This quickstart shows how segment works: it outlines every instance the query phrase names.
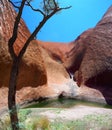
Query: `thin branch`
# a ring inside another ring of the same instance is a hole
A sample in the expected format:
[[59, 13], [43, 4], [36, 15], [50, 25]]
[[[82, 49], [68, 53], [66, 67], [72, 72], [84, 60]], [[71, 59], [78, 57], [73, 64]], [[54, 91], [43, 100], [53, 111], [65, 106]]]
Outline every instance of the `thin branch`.
[[53, 16], [53, 15], [62, 10], [65, 10], [71, 8], [73, 6], [69, 6], [67, 7], [60, 8], [58, 7], [59, 8], [54, 8], [54, 9], [50, 14], [45, 17], [49, 18]]
[[29, 44], [34, 38], [38, 32], [39, 32], [42, 27], [46, 22], [48, 19], [45, 17], [44, 17], [37, 27], [27, 40], [25, 44], [24, 45], [24, 46], [21, 50], [18, 56], [20, 58], [23, 56]]
[[27, 0], [28, 3], [29, 1], [29, 3], [33, 1], [34, 0]]
[[54, 9], [50, 14], [44, 17], [37, 27], [27, 40], [25, 44], [24, 45], [24, 46], [21, 50], [18, 56], [20, 58], [23, 56], [27, 48], [31, 41], [31, 40], [35, 39], [34, 38], [38, 33], [43, 26], [46, 22], [48, 19], [49, 19], [55, 14], [60, 11], [64, 9], [68, 9], [72, 7], [70, 5], [69, 7], [59, 8]]
[[46, 6], [46, 0], [43, 0], [44, 6], [43, 4], [43, 9], [46, 14], [46, 10], [48, 13], [48, 10]]
[[38, 12], [39, 12], [44, 16], [45, 16], [44, 12], [43, 12], [39, 9], [32, 8], [34, 7], [28, 2], [26, 2], [28, 3], [24, 5], [26, 5], [30, 7], [31, 7], [32, 10]]
[[16, 6], [11, 0], [7, 0], [16, 8], [19, 9], [19, 6]]
[[55, 6], [57, 9], [57, 4], [55, 0], [53, 0]]
[[45, 7], [46, 7], [45, 0], [43, 0], [44, 5], [42, 6]]
[[58, 9], [59, 11], [65, 9], [69, 9], [73, 6], [68, 6], [66, 7], [60, 8]]
[[13, 3], [18, 4], [19, 2], [19, 4], [23, 1], [18, 1]]
[[[57, 4], [55, 2], [53, 8], [51, 4], [50, 5], [50, 0], [48, 0], [48, 3], [50, 10], [55, 10], [53, 9], [57, 8]], [[54, 1], [53, 0], [53, 2], [54, 2]]]
[[[44, 12], [43, 12], [39, 9], [34, 9], [31, 4], [27, 1], [28, 6], [30, 6], [32, 10], [36, 11], [41, 13], [44, 17], [37, 27], [27, 40], [20, 52], [18, 56], [17, 57], [21, 58], [24, 54], [31, 40], [35, 39], [34, 38], [40, 30], [42, 27], [50, 17], [51, 17], [56, 13], [64, 9], [68, 9], [72, 7], [71, 6], [62, 8], [60, 8], [56, 5], [55, 5], [53, 9], [50, 9], [53, 11], [49, 14], [44, 14]], [[22, 0], [21, 6], [20, 6], [18, 15], [17, 15], [14, 26], [12, 38], [8, 41], [12, 40], [12, 43], [9, 42], [9, 46], [11, 46], [12, 47], [11, 50], [13, 47], [13, 45], [17, 37], [18, 25], [19, 24], [22, 13], [26, 0]], [[46, 5], [45, 0], [43, 0], [44, 4], [44, 7], [47, 8]], [[55, 0], [53, 0], [54, 4], [57, 4], [56, 3]]]
[[48, 5], [49, 5], [51, 11], [52, 8], [50, 4], [50, 1], [48, 1]]

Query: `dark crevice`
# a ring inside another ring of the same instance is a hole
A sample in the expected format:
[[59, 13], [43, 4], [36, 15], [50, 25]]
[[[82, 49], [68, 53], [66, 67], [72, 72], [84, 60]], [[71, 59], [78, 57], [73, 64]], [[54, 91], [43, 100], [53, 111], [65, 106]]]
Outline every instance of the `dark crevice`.
[[91, 85], [102, 86], [108, 86], [106, 87], [112, 86], [112, 71], [108, 71], [104, 72], [94, 77], [89, 79], [86, 83], [86, 85], [90, 85], [93, 84]]
[[90, 79], [86, 82], [86, 85], [92, 88], [99, 90], [103, 95], [107, 103], [107, 104], [112, 105], [112, 71], [106, 71]]

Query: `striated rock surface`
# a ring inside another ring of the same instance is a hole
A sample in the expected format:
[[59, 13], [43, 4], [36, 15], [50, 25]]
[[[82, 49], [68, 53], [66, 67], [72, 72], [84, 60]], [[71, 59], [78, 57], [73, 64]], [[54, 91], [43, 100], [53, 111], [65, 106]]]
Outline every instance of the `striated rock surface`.
[[[16, 15], [16, 14], [13, 8], [9, 2], [7, 1], [9, 0], [0, 0], [0, 34], [4, 39], [7, 42], [11, 36], [12, 34], [14, 23]], [[22, 19], [21, 20], [19, 25], [18, 36], [18, 37], [14, 45], [15, 51], [17, 55], [21, 49], [21, 48], [24, 44], [26, 40], [30, 34], [30, 33], [27, 27]]]
[[67, 44], [69, 43], [61, 43], [57, 42], [59, 43], [55, 42], [46, 42], [38, 41], [38, 44], [44, 48], [45, 49], [46, 49], [49, 54], [51, 58], [58, 62], [63, 63], [65, 62], [68, 55], [67, 56], [68, 51], [69, 53], [70, 51], [74, 46], [75, 45], [71, 43]]
[[[19, 74], [17, 84], [17, 94], [16, 98], [19, 103], [26, 101], [37, 100], [42, 97], [42, 98], [49, 97], [55, 97], [59, 95], [64, 92], [64, 94], [68, 95], [75, 95], [74, 91], [75, 91], [74, 85], [77, 87], [77, 85], [73, 83], [75, 82], [74, 81], [69, 79], [69, 76], [65, 68], [61, 62], [55, 58], [52, 57], [55, 57], [48, 49], [43, 46], [40, 45], [40, 41], [33, 40], [30, 44], [22, 59], [19, 70]], [[15, 17], [16, 17], [16, 13], [12, 7], [8, 2], [8, 0], [0, 0], [0, 52], [0, 107], [3, 106], [7, 105], [7, 100], [8, 86], [10, 73], [12, 62], [12, 60], [8, 51], [8, 40], [11, 36]], [[17, 55], [23, 46], [30, 33], [25, 24], [23, 20], [21, 18], [21, 22], [19, 26], [18, 37], [14, 45], [14, 48]], [[61, 57], [62, 57], [60, 54], [61, 50], [56, 54]], [[50, 43], [44, 43], [48, 45]], [[69, 84], [71, 84], [71, 87], [69, 87]], [[56, 49], [55, 52], [57, 52]]]
[[[82, 94], [84, 99], [84, 96], [89, 95], [88, 97], [90, 97], [94, 98], [94, 95], [97, 95], [97, 99], [94, 100], [97, 100], [99, 96], [100, 100], [102, 96], [106, 99], [107, 103], [112, 104], [112, 98], [111, 94], [112, 90], [111, 88], [112, 84], [112, 27], [111, 29], [112, 23], [112, 5], [107, 11], [101, 20], [95, 27], [95, 28], [90, 29], [81, 34], [76, 40], [66, 45], [52, 44], [52, 48], [50, 43], [47, 44], [41, 43], [43, 47], [48, 49], [51, 54], [51, 57], [55, 56], [58, 57], [59, 61], [61, 61], [69, 73], [73, 74], [74, 75], [74, 79], [77, 83], [80, 87], [81, 85], [80, 91]], [[57, 54], [58, 51], [60, 51], [60, 55], [59, 53]], [[93, 90], [96, 89], [96, 91]]]
[[84, 54], [86, 50], [85, 38], [89, 35], [90, 35], [91, 32], [92, 34], [93, 29], [90, 29], [84, 32], [79, 36], [78, 36], [76, 40], [70, 43], [71, 45], [72, 43], [72, 48], [65, 54], [67, 54], [66, 59], [64, 63], [64, 65], [70, 73], [74, 74], [74, 72], [76, 72], [79, 68], [81, 64], [81, 62], [84, 56]]
[[70, 73], [74, 74], [74, 78], [77, 82], [79, 85], [84, 84], [92, 84], [100, 86], [100, 85], [105, 86], [111, 86], [112, 84], [112, 28], [111, 30], [112, 22], [112, 5], [107, 11], [101, 20], [96, 26], [97, 27], [88, 30], [81, 34], [77, 39], [72, 42], [67, 44], [53, 43], [47, 42], [46, 44], [43, 42], [38, 41], [40, 42], [38, 43], [46, 49], [47, 49], [50, 54], [51, 57], [55, 60], [62, 62], [65, 67]]
[[[87, 30], [82, 34], [75, 40], [69, 43], [64, 44], [60, 43], [49, 42], [45, 42], [33, 40], [30, 44], [21, 62], [19, 71], [19, 75], [17, 85], [17, 102], [31, 101], [45, 98], [50, 97], [56, 97], [60, 95], [63, 96], [75, 98], [82, 99], [89, 100], [97, 102], [103, 102], [104, 104], [106, 98], [107, 103], [112, 103], [111, 97], [112, 75], [112, 28], [111, 30], [112, 22], [112, 7], [110, 7], [106, 14], [103, 17], [101, 21], [97, 24], [95, 28]], [[10, 56], [8, 52], [8, 48], [7, 44], [8, 40], [11, 36], [15, 17], [16, 17], [16, 13], [12, 7], [8, 2], [8, 0], [0, 0], [0, 107], [6, 105], [7, 105], [7, 97], [9, 77], [12, 61]], [[22, 18], [19, 27], [18, 37], [14, 45], [15, 52], [18, 54], [24, 44], [30, 33], [25, 24]], [[79, 88], [74, 81], [75, 80], [80, 87]], [[72, 79], [72, 74], [74, 79]]]
[[[21, 62], [19, 70], [19, 75], [17, 84], [17, 88], [18, 90], [22, 88], [23, 87], [28, 86], [37, 87], [38, 85], [42, 85], [47, 83], [46, 68], [45, 70], [44, 62], [41, 55], [41, 52], [37, 45], [34, 41], [31, 42], [29, 46]], [[1, 40], [0, 43], [0, 87], [5, 86], [7, 87], [9, 82], [10, 73], [12, 62], [12, 60], [9, 53], [8, 54], [8, 50], [7, 43], [3, 41], [5, 40]]]
[[[98, 97], [101, 101], [104, 98], [108, 104], [112, 104], [112, 27], [111, 29], [112, 23], [112, 5], [105, 14], [101, 20], [96, 26], [96, 27], [85, 32], [78, 37], [79, 38], [74, 41], [74, 47], [71, 52], [67, 53], [70, 55], [69, 57], [64, 64], [69, 71], [74, 74], [74, 81], [75, 79], [80, 87], [81, 85], [80, 91], [83, 98], [88, 97], [87, 100], [91, 100], [89, 99], [92, 98], [96, 100], [98, 101]], [[96, 95], [97, 98], [95, 99], [95, 95]], [[83, 85], [85, 84], [86, 86]], [[97, 92], [94, 91], [96, 90]]]
[[110, 7], [106, 14], [103, 16], [102, 20], [98, 23], [94, 29], [91, 29], [86, 32], [83, 33], [74, 43], [75, 45], [71, 56], [69, 56], [70, 58], [65, 62], [65, 66], [73, 73], [75, 73], [75, 78], [79, 85], [84, 84], [104, 85], [108, 86], [111, 85], [112, 85], [112, 28], [111, 30], [112, 22], [112, 7]]
[[[43, 59], [42, 58], [41, 53], [36, 43], [33, 42], [35, 41], [32, 41], [25, 54], [20, 65], [19, 76], [17, 85], [17, 89], [19, 89], [25, 86], [29, 86], [36, 87], [39, 85], [42, 85], [47, 83], [46, 71], [44, 65]], [[15, 11], [14, 10], [7, 0], [1, 0], [1, 4], [0, 13], [1, 11], [0, 20], [0, 27], [1, 31], [0, 33], [1, 37], [0, 42], [1, 40], [0, 47], [0, 86], [8, 86], [9, 80], [10, 71], [12, 63], [11, 57], [10, 56], [8, 52], [8, 47], [7, 42], [10, 37], [11, 37], [12, 33], [13, 26], [16, 15]], [[17, 52], [17, 55], [23, 46], [30, 33], [25, 24], [23, 20], [21, 18], [21, 22], [19, 26], [18, 37], [16, 41], [14, 46], [16, 54]]]

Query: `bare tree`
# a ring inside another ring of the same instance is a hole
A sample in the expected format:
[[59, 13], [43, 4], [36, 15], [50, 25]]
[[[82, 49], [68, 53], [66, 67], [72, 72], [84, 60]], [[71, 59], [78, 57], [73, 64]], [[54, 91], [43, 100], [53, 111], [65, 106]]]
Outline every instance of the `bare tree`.
[[[9, 52], [12, 58], [13, 63], [12, 66], [10, 76], [9, 84], [8, 101], [8, 106], [10, 114], [11, 124], [13, 130], [19, 130], [19, 124], [17, 112], [16, 103], [16, 86], [18, 75], [18, 71], [20, 62], [29, 44], [34, 38], [38, 33], [43, 26], [49, 18], [50, 18], [55, 14], [60, 11], [64, 9], [68, 9], [72, 6], [62, 8], [61, 9], [56, 1], [57, 0], [42, 0], [42, 8], [37, 8], [37, 9], [32, 6], [32, 0], [18, 0], [15, 2], [14, 2], [10, 0], [8, 1], [18, 10], [17, 12], [17, 16], [16, 16], [12, 35], [8, 42], [8, 44]], [[43, 17], [41, 21], [37, 27], [35, 29], [31, 35], [29, 36], [19, 54], [17, 56], [14, 50], [13, 46], [17, 38], [18, 34], [18, 29], [22, 14], [23, 10], [25, 6], [29, 6], [32, 10], [40, 13]]]

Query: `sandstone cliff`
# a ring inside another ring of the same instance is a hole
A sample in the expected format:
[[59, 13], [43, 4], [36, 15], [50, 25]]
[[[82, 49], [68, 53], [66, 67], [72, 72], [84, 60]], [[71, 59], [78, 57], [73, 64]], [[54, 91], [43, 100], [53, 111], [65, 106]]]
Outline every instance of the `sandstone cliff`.
[[[17, 85], [17, 89], [19, 89], [23, 87], [24, 86], [29, 86], [36, 87], [39, 85], [46, 84], [47, 82], [46, 72], [41, 54], [41, 53], [37, 45], [37, 44], [32, 41], [25, 54], [20, 65], [20, 71]], [[8, 86], [10, 71], [12, 63], [12, 61], [8, 52], [8, 46], [7, 42], [10, 37], [11, 37], [12, 33], [12, 31], [16, 14], [14, 10], [10, 4], [7, 0], [1, 0], [1, 4], [0, 13], [1, 11], [0, 20], [0, 27], [1, 31], [0, 33], [1, 37], [0, 50], [0, 70], [1, 68], [0, 75], [0, 86]], [[25, 24], [23, 20], [21, 18], [21, 22], [20, 24], [18, 33], [18, 37], [14, 45], [15, 51], [17, 55], [23, 46], [30, 33]]]
[[[53, 97], [61, 95], [69, 96], [70, 97], [75, 97], [78, 93], [78, 98], [97, 101], [101, 102], [102, 99], [104, 103], [106, 98], [108, 103], [112, 103], [111, 95], [112, 89], [111, 91], [112, 81], [112, 28], [111, 30], [112, 22], [112, 7], [110, 7], [106, 14], [103, 17], [101, 21], [97, 24], [95, 28], [87, 30], [83, 33], [75, 40], [69, 43], [63, 44], [64, 43], [44, 42], [37, 40], [32, 40], [24, 56], [20, 65], [19, 74], [17, 85], [17, 101], [21, 102], [29, 100], [36, 100], [42, 97], [44, 98], [49, 97]], [[7, 0], [0, 0], [0, 5], [1, 3], [0, 10], [0, 106], [4, 106], [7, 102], [7, 95], [9, 78], [12, 61], [10, 56], [8, 52], [8, 47], [7, 43], [9, 38], [11, 37], [14, 21], [16, 14], [14, 10]], [[21, 24], [20, 22], [18, 37], [14, 45], [15, 52], [18, 54], [24, 44], [30, 33], [23, 20], [21, 18]], [[74, 79], [70, 79], [71, 74], [73, 75]], [[74, 81], [81, 87], [79, 88]]]
[[63, 63], [63, 64], [68, 71], [74, 75], [74, 80], [76, 80], [79, 86], [83, 85], [84, 84], [88, 85], [90, 84], [100, 86], [112, 86], [112, 28], [111, 30], [112, 22], [112, 5], [107, 11], [99, 22], [95, 27], [84, 32], [75, 40], [73, 42], [66, 44], [55, 43], [47, 42], [46, 44], [43, 42], [38, 41], [40, 42], [38, 43], [46, 49], [47, 49], [50, 54], [51, 58], [60, 62]]
[[56, 44], [52, 44], [52, 48], [50, 43], [47, 44], [41, 43], [49, 52], [51, 57], [56, 60], [56, 59], [63, 63], [68, 72], [74, 75], [74, 79], [81, 88], [80, 89], [80, 98], [82, 94], [83, 99], [87, 96], [87, 100], [94, 99], [92, 100], [98, 101], [98, 97], [100, 101], [104, 99], [107, 103], [112, 104], [112, 98], [111, 94], [112, 90], [112, 27], [111, 29], [112, 23], [112, 5], [107, 11], [102, 18], [95, 27], [86, 31], [80, 35], [77, 39], [72, 42], [65, 45]]
[[65, 64], [69, 70], [73, 73], [75, 73], [75, 78], [77, 81], [79, 85], [84, 84], [92, 84], [99, 86], [99, 85], [106, 86], [112, 86], [112, 28], [111, 30], [112, 22], [112, 8], [111, 6], [98, 24], [97, 24], [95, 28], [87, 31], [87, 33], [83, 33], [74, 43], [75, 45], [74, 49], [74, 53]]
[[[39, 42], [35, 40], [32, 40], [30, 44], [22, 59], [19, 70], [19, 73], [17, 85], [17, 100], [18, 102], [22, 102], [28, 100], [38, 99], [40, 97], [58, 96], [61, 92], [66, 91], [66, 88], [70, 88], [67, 84], [64, 88], [63, 86], [68, 82], [69, 76], [64, 66], [57, 61], [51, 58], [50, 53], [42, 46], [40, 46]], [[1, 3], [0, 10], [0, 60], [0, 107], [3, 104], [7, 104], [7, 95], [9, 79], [11, 66], [12, 64], [12, 60], [9, 54], [8, 49], [8, 41], [12, 34], [13, 25], [15, 20], [16, 14], [13, 8], [9, 3], [8, 0], [0, 0], [0, 5]], [[18, 37], [14, 45], [14, 48], [17, 55], [23, 46], [30, 33], [23, 20], [21, 18], [21, 22], [19, 26]], [[64, 84], [62, 85], [59, 84]]]

